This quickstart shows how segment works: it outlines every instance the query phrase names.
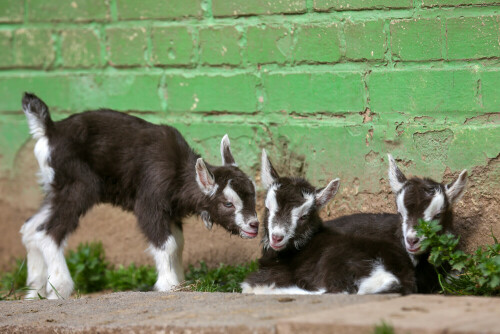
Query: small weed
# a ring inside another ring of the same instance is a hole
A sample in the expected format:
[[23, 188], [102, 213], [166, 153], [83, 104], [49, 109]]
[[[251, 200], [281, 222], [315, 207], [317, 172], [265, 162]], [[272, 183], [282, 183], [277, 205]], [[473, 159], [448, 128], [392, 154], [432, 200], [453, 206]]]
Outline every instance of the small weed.
[[221, 264], [215, 269], [208, 269], [205, 263], [201, 260], [200, 266], [196, 268], [191, 265], [186, 275], [186, 284], [190, 286], [192, 291], [215, 292], [241, 292], [240, 284], [248, 274], [256, 270], [257, 270], [257, 262], [253, 261], [247, 264], [234, 266]]
[[157, 276], [154, 268], [149, 266], [137, 266], [132, 264], [124, 268], [122, 265], [112, 270], [107, 270], [106, 273], [107, 288], [116, 291], [138, 290], [141, 291], [150, 291], [154, 285]]
[[[422, 241], [422, 248], [425, 250], [430, 250], [429, 262], [439, 269], [438, 275], [443, 293], [461, 295], [480, 295], [493, 296], [500, 295], [500, 244], [492, 233], [493, 244], [478, 247], [475, 253], [471, 254], [467, 254], [460, 250], [456, 249], [460, 239], [451, 234], [439, 234], [442, 228], [438, 222], [426, 222], [421, 220], [417, 227], [417, 232], [419, 236], [425, 235], [426, 239]], [[448, 266], [459, 274], [450, 273], [445, 270]]]
[[392, 326], [382, 321], [383, 322], [379, 325], [375, 326], [374, 332], [372, 333], [377, 334], [394, 334], [394, 330]]
[[4, 273], [0, 278], [0, 300], [15, 299], [19, 299], [27, 290], [25, 283], [27, 278], [27, 274], [26, 263], [25, 259], [18, 259], [14, 268], [12, 271]]

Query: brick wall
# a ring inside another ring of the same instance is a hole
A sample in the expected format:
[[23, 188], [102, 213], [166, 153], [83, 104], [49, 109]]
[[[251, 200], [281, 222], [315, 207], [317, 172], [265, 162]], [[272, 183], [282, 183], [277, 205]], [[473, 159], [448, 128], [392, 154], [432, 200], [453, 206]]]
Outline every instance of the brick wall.
[[266, 146], [283, 171], [307, 175], [316, 183], [339, 175], [345, 182], [346, 191], [377, 191], [385, 175], [385, 153], [390, 151], [403, 160], [407, 171], [441, 178], [444, 172], [486, 165], [499, 154], [500, 68], [500, 2], [487, 0], [272, 0], [1, 0], [0, 5], [0, 135], [1, 174], [8, 177], [15, 165], [17, 152], [29, 138], [26, 123], [19, 107], [22, 91], [34, 91], [51, 106], [55, 119], [90, 108], [107, 107], [130, 112], [153, 122], [166, 122], [177, 126], [194, 146], [214, 163], [218, 161], [218, 142], [224, 133], [229, 132], [239, 164], [252, 173], [257, 170], [259, 149]]

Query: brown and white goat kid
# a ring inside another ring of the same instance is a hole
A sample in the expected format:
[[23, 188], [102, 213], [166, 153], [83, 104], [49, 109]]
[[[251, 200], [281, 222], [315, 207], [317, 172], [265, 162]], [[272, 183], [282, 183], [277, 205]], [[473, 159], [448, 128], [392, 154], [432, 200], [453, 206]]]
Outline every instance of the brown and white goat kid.
[[214, 221], [233, 234], [237, 234], [244, 238], [255, 238], [258, 231], [258, 221], [255, 209], [255, 190], [253, 182], [237, 166], [231, 152], [227, 135], [223, 137], [221, 144], [222, 167], [207, 165], [189, 146], [183, 137], [175, 128], [164, 125], [155, 125], [135, 117], [115, 111], [103, 109], [76, 114], [57, 122], [52, 122], [47, 105], [34, 95], [26, 93], [23, 98], [22, 105], [27, 118], [31, 134], [37, 141], [34, 151], [40, 167], [40, 179], [46, 196], [38, 212], [21, 227], [22, 240], [27, 250], [28, 266], [27, 285], [31, 288], [26, 298], [35, 298], [39, 295], [51, 299], [68, 297], [73, 289], [73, 283], [64, 258], [64, 248], [68, 235], [76, 229], [80, 218], [94, 205], [100, 203], [109, 203], [133, 212], [137, 218], [140, 229], [148, 240], [158, 273], [155, 290], [168, 291], [183, 281], [182, 253], [183, 247], [182, 218], [192, 214], [201, 215], [207, 228], [211, 228]]
[[437, 274], [434, 268], [428, 261], [429, 252], [422, 252], [420, 245], [423, 238], [417, 237], [415, 226], [421, 218], [426, 221], [437, 220], [443, 228], [442, 233], [453, 233], [453, 205], [458, 202], [464, 192], [467, 181], [467, 171], [463, 170], [457, 179], [449, 184], [438, 183], [428, 178], [420, 178], [414, 177], [409, 179], [401, 172], [392, 156], [388, 153], [389, 165], [389, 181], [396, 198], [397, 209], [400, 214], [390, 214], [386, 213], [378, 214], [367, 213], [345, 216], [325, 222], [326, 226], [334, 228], [345, 234], [394, 241], [406, 250], [415, 266], [416, 276], [419, 293], [431, 293], [439, 291], [439, 283]]
[[416, 291], [414, 271], [411, 261], [402, 249], [384, 241], [345, 235], [324, 226], [318, 211], [333, 198], [340, 184], [338, 179], [331, 181], [324, 189], [316, 189], [308, 182], [301, 178], [279, 177], [263, 150], [261, 180], [268, 190], [265, 203], [266, 208], [264, 217], [263, 254], [259, 261], [259, 271], [248, 276], [242, 285], [243, 293], [268, 294], [304, 294], [333, 293], [348, 293], [367, 294], [397, 292], [406, 294]]

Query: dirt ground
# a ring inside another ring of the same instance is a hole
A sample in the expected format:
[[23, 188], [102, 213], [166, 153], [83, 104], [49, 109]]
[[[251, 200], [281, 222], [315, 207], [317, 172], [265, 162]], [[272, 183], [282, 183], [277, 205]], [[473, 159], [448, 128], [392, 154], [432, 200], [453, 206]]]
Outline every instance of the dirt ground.
[[[0, 180], [0, 270], [7, 270], [15, 263], [15, 259], [25, 256], [25, 250], [21, 243], [19, 231], [24, 221], [36, 212], [42, 198], [41, 192], [36, 181], [37, 162], [33, 157], [33, 142], [29, 142], [20, 151], [15, 162], [16, 168], [10, 178]], [[463, 246], [467, 251], [471, 251], [479, 245], [492, 242], [491, 232], [500, 238], [500, 224], [498, 220], [500, 213], [500, 190], [489, 185], [497, 183], [500, 176], [500, 159], [498, 157], [489, 161], [488, 165], [476, 168], [471, 171], [467, 190], [462, 200], [455, 208], [455, 222], [456, 232], [462, 236]], [[79, 228], [68, 240], [68, 249], [75, 249], [79, 243], [100, 240], [103, 244], [110, 263], [127, 265], [133, 262], [137, 264], [154, 264], [147, 251], [148, 246], [138, 229], [134, 215], [107, 205], [101, 205], [92, 209], [81, 221]], [[232, 264], [245, 262], [258, 257], [260, 253], [259, 244], [260, 236], [252, 240], [243, 240], [236, 236], [231, 236], [221, 228], [214, 226], [213, 231], [207, 231], [200, 219], [193, 217], [185, 220], [184, 230], [185, 234], [184, 265], [195, 264], [202, 260], [212, 267], [222, 263]], [[323, 218], [330, 219], [347, 214], [359, 212], [395, 212], [394, 199], [387, 183], [382, 179], [380, 193], [362, 193], [351, 187], [341, 188], [334, 201], [322, 212]], [[447, 172], [443, 179], [448, 182], [452, 180], [459, 174]], [[262, 198], [259, 198], [258, 214], [262, 214]]]

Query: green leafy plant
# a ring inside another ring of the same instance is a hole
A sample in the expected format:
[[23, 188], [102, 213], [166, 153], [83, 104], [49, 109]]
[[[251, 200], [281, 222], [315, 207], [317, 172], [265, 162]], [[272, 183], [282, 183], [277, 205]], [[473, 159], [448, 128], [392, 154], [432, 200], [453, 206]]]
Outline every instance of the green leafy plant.
[[70, 251], [67, 257], [67, 261], [68, 267], [75, 284], [75, 290], [76, 290], [82, 293], [89, 293], [103, 290], [106, 285], [106, 277], [105, 275], [109, 267], [109, 263], [105, 259], [105, 253], [101, 243], [97, 242], [88, 244], [88, 243], [78, 245], [77, 251]]
[[374, 334], [394, 334], [394, 328], [390, 325], [383, 321], [382, 322], [382, 323], [374, 327]]
[[[438, 275], [443, 292], [448, 294], [467, 295], [487, 295], [489, 296], [500, 295], [500, 244], [492, 233], [493, 244], [479, 247], [473, 254], [467, 254], [457, 248], [460, 239], [449, 233], [445, 234], [440, 233], [442, 227], [437, 221], [426, 222], [421, 220], [416, 228], [418, 236], [426, 236], [421, 245], [423, 250], [430, 250], [429, 262], [435, 266], [438, 270]], [[452, 268], [448, 271], [444, 268]], [[458, 274], [452, 272], [458, 272]]]
[[138, 290], [141, 291], [151, 291], [156, 279], [156, 272], [154, 268], [149, 266], [137, 266], [132, 264], [126, 267], [121, 265], [113, 270], [107, 270], [106, 273], [107, 288], [116, 291]]
[[234, 266], [221, 264], [215, 269], [208, 269], [208, 268], [205, 262], [201, 261], [199, 267], [190, 266], [186, 276], [186, 284], [192, 291], [215, 292], [241, 292], [240, 284], [248, 274], [256, 270], [257, 270], [257, 262], [253, 261], [247, 264]]
[[26, 291], [25, 283], [27, 278], [27, 274], [26, 263], [25, 259], [18, 259], [14, 268], [9, 272], [7, 272], [0, 276], [0, 300], [13, 299], [19, 299]]

